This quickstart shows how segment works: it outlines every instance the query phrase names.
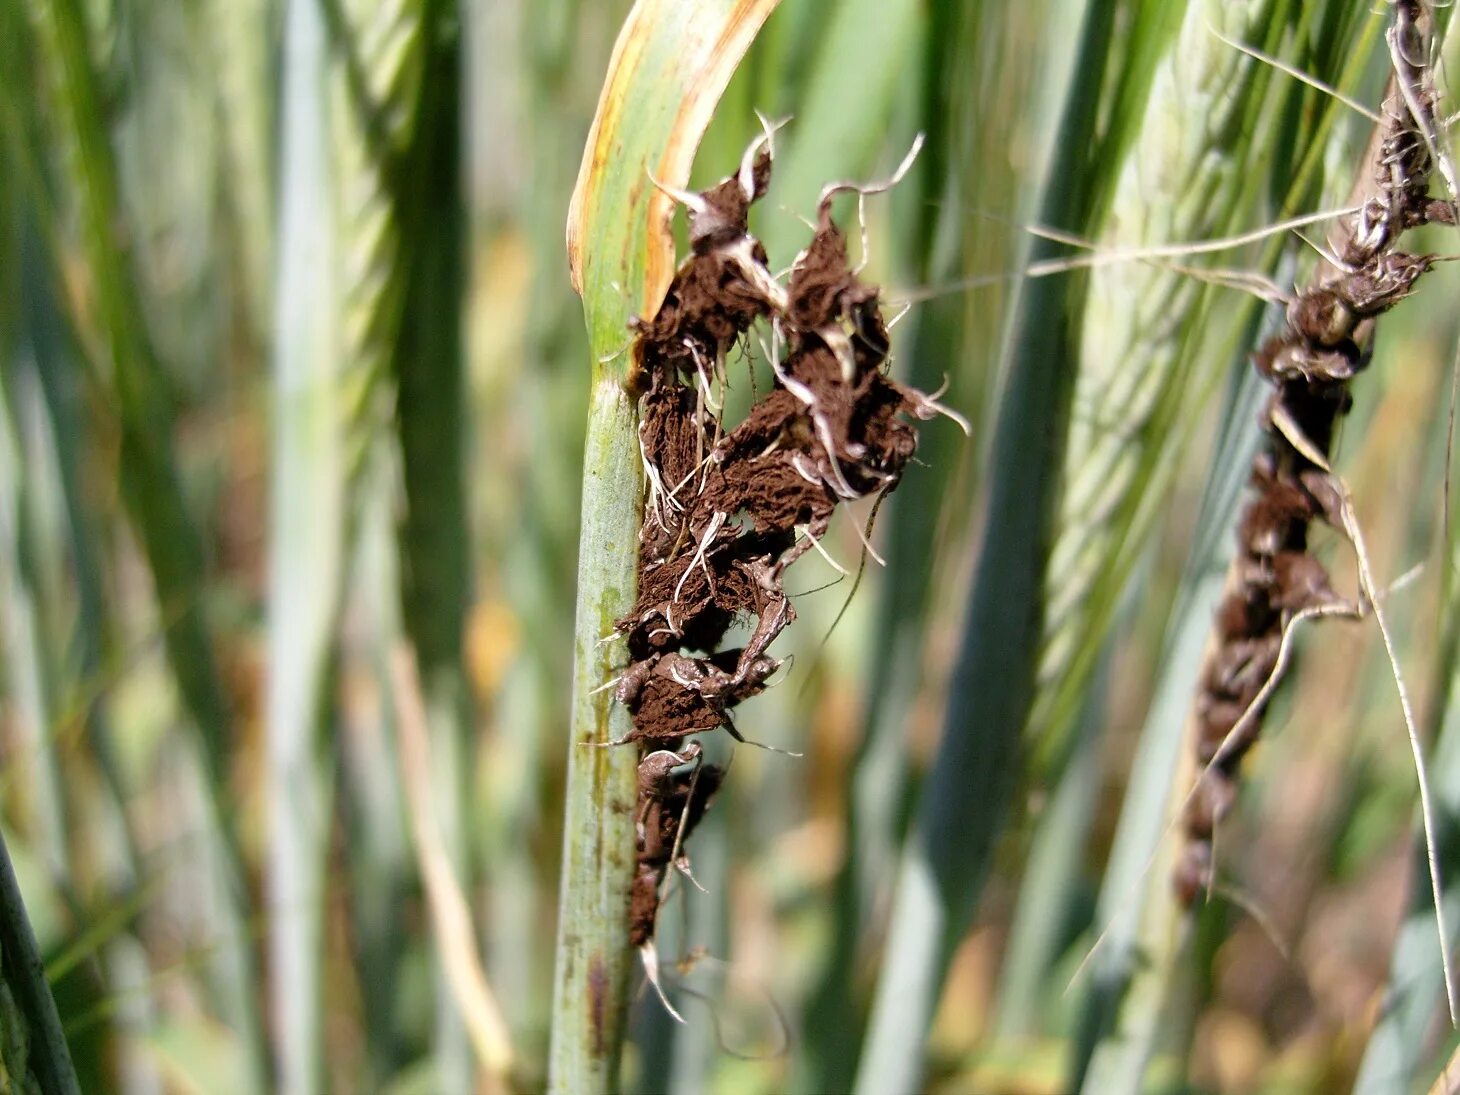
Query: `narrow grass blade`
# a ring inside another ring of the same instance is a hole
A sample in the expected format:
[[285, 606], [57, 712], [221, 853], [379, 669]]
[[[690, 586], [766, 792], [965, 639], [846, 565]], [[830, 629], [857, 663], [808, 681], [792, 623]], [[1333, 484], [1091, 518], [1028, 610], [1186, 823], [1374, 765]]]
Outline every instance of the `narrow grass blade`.
[[5, 842], [0, 836], [0, 1078], [9, 1087], [79, 1095], [80, 1088], [20, 892]]
[[323, 1080], [321, 998], [322, 926], [326, 854], [331, 821], [333, 770], [321, 736], [333, 677], [333, 638], [343, 566], [345, 471], [341, 382], [342, 366], [330, 120], [329, 46], [324, 20], [315, 0], [291, 0], [286, 17], [283, 77], [278, 292], [274, 312], [272, 479], [271, 491], [267, 709], [269, 793], [267, 888], [272, 1006], [281, 1090], [297, 1094], [318, 1090]]
[[654, 314], [673, 274], [673, 245], [668, 230], [669, 198], [647, 183], [646, 172], [676, 187], [686, 182], [694, 151], [721, 91], [776, 0], [643, 0], [634, 7], [617, 41], [581, 167], [569, 215], [568, 246], [572, 278], [583, 299], [594, 364], [585, 456], [573, 675], [573, 720], [568, 762], [549, 1086], [552, 1091], [589, 1092], [615, 1087], [624, 1024], [629, 965], [627, 911], [634, 866], [633, 808], [638, 790], [633, 750], [591, 747], [623, 735], [631, 727], [627, 710], [600, 686], [613, 676], [621, 650], [602, 641], [633, 604], [641, 500], [637, 408], [624, 383], [628, 368], [626, 322], [631, 313]]
[[[405, 317], [393, 363], [406, 509], [403, 528], [402, 565], [405, 626], [417, 652], [431, 748], [433, 810], [446, 861], [459, 884], [474, 893], [467, 807], [473, 753], [472, 716], [462, 648], [470, 587], [465, 436], [465, 393], [459, 312], [462, 296], [462, 217], [457, 183], [460, 76], [456, 35], [438, 20], [427, 32], [419, 118], [408, 156], [412, 181], [399, 200], [402, 236], [413, 249], [405, 295]], [[471, 1082], [467, 1034], [477, 1049], [478, 1064], [500, 1081], [505, 1074], [507, 1049], [486, 1053], [479, 1022], [460, 1024], [482, 1008], [467, 1009], [461, 993], [452, 989], [462, 960], [450, 950], [451, 939], [438, 936], [442, 1035], [462, 1044], [438, 1062], [439, 1082], [448, 1088]], [[421, 858], [427, 882], [440, 870]]]
[[[920, 1084], [924, 1043], [952, 953], [971, 918], [1020, 764], [1019, 730], [1032, 700], [1034, 656], [1040, 628], [1040, 589], [1053, 520], [1052, 484], [1062, 455], [1060, 441], [1073, 379], [1078, 306], [1067, 285], [1044, 279], [1023, 286], [991, 462], [990, 528], [980, 554], [953, 674], [942, 742], [922, 792], [917, 819], [901, 864], [869, 1033], [857, 1076], [857, 1091], [912, 1090]], [[1041, 208], [1041, 223], [1083, 232], [1093, 211], [1100, 160], [1091, 152], [1098, 130], [1096, 105], [1114, 40], [1114, 9], [1095, 4], [1086, 12], [1079, 55]], [[1033, 257], [1049, 257], [1061, 249], [1042, 242]]]
[[1088, 688], [1068, 763], [1034, 827], [999, 981], [999, 997], [994, 1036], [1012, 1050], [1058, 1031], [1059, 1024], [1050, 1006], [1060, 986], [1051, 985], [1051, 976], [1071, 939], [1088, 914], [1088, 897], [1083, 866], [1103, 775], [1101, 757], [1109, 687], [1111, 643]]

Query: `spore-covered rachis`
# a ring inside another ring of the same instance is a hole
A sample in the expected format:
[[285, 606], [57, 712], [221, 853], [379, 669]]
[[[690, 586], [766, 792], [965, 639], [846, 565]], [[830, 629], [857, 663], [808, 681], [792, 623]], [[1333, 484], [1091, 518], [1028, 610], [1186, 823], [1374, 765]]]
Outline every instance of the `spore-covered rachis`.
[[[813, 237], [781, 284], [767, 269], [765, 250], [748, 231], [748, 210], [768, 189], [772, 162], [769, 133], [751, 145], [737, 174], [700, 194], [672, 192], [688, 208], [692, 251], [680, 266], [657, 315], [635, 321], [634, 381], [641, 398], [640, 442], [647, 487], [639, 555], [637, 604], [618, 626], [627, 641], [629, 664], [617, 683], [617, 698], [631, 709], [640, 762], [636, 874], [628, 928], [630, 941], [651, 959], [656, 914], [670, 867], [688, 870], [683, 846], [724, 777], [687, 737], [721, 729], [744, 741], [732, 718], [737, 704], [763, 691], [783, 663], [769, 649], [796, 614], [782, 583], [786, 567], [826, 536], [837, 504], [895, 488], [917, 445], [908, 417], [927, 418], [942, 410], [935, 401], [885, 376], [890, 341], [877, 288], [862, 284], [849, 262], [846, 238], [831, 216], [832, 186], [823, 193]], [[774, 380], [740, 423], [728, 429], [721, 413], [727, 354], [746, 343], [758, 321]], [[726, 637], [734, 623], [746, 624], [744, 644], [727, 649]]]
[[1284, 326], [1255, 355], [1255, 367], [1274, 389], [1262, 416], [1267, 442], [1255, 460], [1250, 482], [1254, 494], [1239, 523], [1238, 551], [1216, 619], [1214, 644], [1202, 670], [1196, 704], [1196, 752], [1203, 774], [1185, 809], [1186, 846], [1173, 882], [1187, 905], [1212, 882], [1212, 832], [1235, 800], [1237, 768], [1259, 734], [1264, 708], [1285, 663], [1283, 648], [1288, 629], [1301, 617], [1325, 614], [1359, 615], [1362, 608], [1339, 597], [1309, 546], [1310, 525], [1319, 520], [1353, 536], [1352, 517], [1345, 490], [1327, 464], [1336, 429], [1351, 404], [1350, 380], [1368, 364], [1376, 319], [1408, 294], [1436, 257], [1400, 251], [1397, 241], [1407, 229], [1432, 221], [1454, 222], [1451, 203], [1430, 200], [1436, 97], [1430, 73], [1430, 45], [1419, 0], [1399, 0], [1389, 35], [1396, 73], [1383, 112], [1383, 131], [1368, 164], [1372, 173], [1360, 207], [1336, 244], [1336, 256], [1288, 306]]

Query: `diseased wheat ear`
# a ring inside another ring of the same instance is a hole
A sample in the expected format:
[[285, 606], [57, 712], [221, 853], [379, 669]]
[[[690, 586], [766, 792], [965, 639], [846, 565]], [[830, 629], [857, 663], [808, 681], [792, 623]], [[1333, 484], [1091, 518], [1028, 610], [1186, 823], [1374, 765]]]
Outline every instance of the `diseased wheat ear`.
[[[610, 745], [637, 743], [640, 752], [636, 876], [628, 932], [656, 992], [669, 1008], [654, 942], [656, 917], [678, 873], [698, 887], [683, 848], [726, 773], [705, 761], [690, 736], [723, 728], [735, 741], [794, 756], [801, 754], [749, 739], [738, 730], [731, 712], [770, 686], [785, 662], [768, 649], [796, 616], [782, 579], [791, 562], [813, 549], [844, 576], [849, 574], [821, 544], [837, 508], [846, 501], [882, 496], [897, 483], [917, 444], [910, 420], [946, 415], [967, 429], [967, 421], [929, 396], [902, 386], [883, 375], [890, 346], [878, 289], [861, 283], [829, 206], [835, 193], [856, 191], [863, 260], [868, 252], [860, 201], [902, 179], [922, 143], [918, 140], [889, 180], [871, 184], [833, 183], [823, 190], [809, 243], [792, 264], [785, 285], [769, 272], [762, 244], [747, 231], [748, 210], [769, 188], [775, 125], [762, 119], [763, 133], [748, 146], [735, 175], [698, 194], [654, 184], [689, 210], [692, 253], [680, 266], [657, 314], [633, 321], [642, 400], [638, 447], [648, 489], [640, 538], [638, 603], [619, 625], [628, 642], [629, 664], [605, 684], [633, 713], [633, 730]], [[744, 420], [728, 428], [723, 418], [726, 355], [760, 322], [770, 327], [770, 343], [761, 342], [776, 385], [754, 401]], [[725, 649], [726, 631], [736, 618], [754, 622], [742, 648]], [[858, 523], [864, 558], [883, 561]]]
[[[1333, 526], [1349, 539], [1359, 560], [1360, 586], [1356, 600], [1321, 594], [1306, 604], [1289, 604], [1274, 626], [1272, 658], [1264, 671], [1251, 675], [1240, 701], [1226, 708], [1224, 723], [1198, 743], [1199, 774], [1171, 811], [1166, 825], [1129, 885], [1132, 898], [1161, 855], [1161, 847], [1179, 823], [1190, 826], [1192, 808], [1217, 779], [1227, 782], [1227, 791], [1214, 797], [1218, 815], [1230, 806], [1236, 767], [1259, 733], [1264, 709], [1286, 675], [1298, 626], [1317, 617], [1376, 618], [1395, 679], [1420, 789], [1432, 889], [1438, 909], [1439, 880], [1427, 779], [1406, 687], [1394, 653], [1383, 608], [1384, 600], [1412, 580], [1416, 567], [1382, 590], [1374, 577], [1346, 484], [1334, 473], [1328, 459], [1329, 437], [1317, 441], [1304, 430], [1282, 398], [1285, 385], [1299, 388], [1315, 382], [1343, 389], [1352, 375], [1335, 376], [1329, 345], [1312, 346], [1339, 331], [1372, 339], [1374, 318], [1413, 290], [1415, 280], [1442, 258], [1402, 254], [1395, 246], [1399, 232], [1425, 222], [1454, 224], [1453, 204], [1426, 199], [1430, 161], [1411, 162], [1395, 174], [1395, 146], [1425, 149], [1424, 142], [1392, 142], [1387, 153], [1377, 139], [1378, 156], [1360, 168], [1357, 200], [1339, 213], [1349, 228], [1342, 236], [1367, 242], [1368, 252], [1356, 251], [1342, 239], [1320, 249], [1334, 257], [1305, 290], [1285, 296], [1289, 310], [1286, 324], [1257, 357], [1258, 367], [1277, 390], [1264, 416], [1271, 445], [1253, 473], [1260, 497], [1244, 512], [1242, 540], [1246, 543], [1268, 482], [1273, 479], [1274, 444], [1306, 468], [1294, 516], [1304, 530], [1315, 517]], [[1215, 819], [1204, 819], [1189, 839], [1188, 859], [1174, 881], [1182, 899], [1226, 891], [1214, 868]], [[1391, 85], [1382, 124], [1403, 128], [1410, 104]], [[1200, 724], [1214, 666], [1222, 657], [1222, 642], [1215, 640], [1203, 673], [1204, 685], [1192, 719]], [[1065, 989], [1074, 987], [1111, 935], [1114, 917], [1098, 935]], [[1228, 580], [1227, 609], [1241, 605], [1243, 559], [1239, 558]], [[1454, 1013], [1454, 982], [1447, 953], [1444, 958], [1447, 995]], [[1431, 105], [1420, 112], [1433, 119], [1433, 83], [1420, 80]], [[1333, 309], [1335, 285], [1356, 300], [1337, 300], [1343, 308]], [[1443, 941], [1448, 936], [1442, 910], [1435, 924]], [[1300, 227], [1307, 217], [1284, 223], [1284, 230]], [[1312, 306], [1324, 301], [1328, 322], [1315, 324], [1326, 313]], [[1417, 4], [1405, 3], [1402, 11], [1418, 12]], [[1331, 219], [1333, 211], [1311, 219]]]
[[[1351, 405], [1350, 380], [1367, 366], [1376, 320], [1411, 292], [1436, 259], [1399, 250], [1403, 233], [1430, 220], [1437, 210], [1428, 193], [1432, 174], [1440, 174], [1454, 197], [1454, 171], [1439, 144], [1427, 16], [1417, 0], [1399, 0], [1387, 37], [1394, 70], [1370, 158], [1360, 173], [1358, 210], [1326, 246], [1314, 246], [1325, 259], [1311, 284], [1289, 304], [1284, 327], [1255, 354], [1255, 367], [1274, 389], [1262, 419], [1268, 445], [1255, 463], [1250, 482], [1255, 494], [1242, 516], [1238, 547], [1192, 714], [1201, 773], [1181, 812], [1188, 841], [1172, 880], [1183, 904], [1214, 888], [1216, 875], [1214, 844], [1216, 828], [1235, 800], [1238, 767], [1260, 732], [1263, 712], [1289, 666], [1293, 629], [1305, 619], [1330, 615], [1374, 616], [1393, 672], [1416, 774], [1451, 1024], [1460, 1026], [1460, 1004], [1450, 961], [1432, 802], [1415, 718], [1349, 489], [1329, 464], [1338, 426]], [[1359, 565], [1359, 599], [1351, 604], [1333, 593], [1326, 572], [1310, 551], [1308, 530], [1317, 520], [1331, 525], [1350, 539]]]

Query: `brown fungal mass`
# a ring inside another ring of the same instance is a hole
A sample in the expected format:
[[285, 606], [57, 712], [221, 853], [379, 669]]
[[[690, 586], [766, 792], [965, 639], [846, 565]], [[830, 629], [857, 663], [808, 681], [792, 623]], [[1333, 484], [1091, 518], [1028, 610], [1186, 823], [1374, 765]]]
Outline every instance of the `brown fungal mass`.
[[679, 859], [683, 859], [683, 842], [702, 819], [723, 778], [723, 769], [705, 764], [696, 771], [671, 775], [666, 786], [656, 787], [651, 794], [642, 791], [638, 827], [638, 850], [636, 874], [631, 894], [629, 932], [631, 945], [638, 947], [652, 940], [659, 901], [659, 892], [666, 872], [678, 863], [671, 863], [677, 838], [681, 846]]
[[[1255, 460], [1249, 484], [1254, 492], [1238, 527], [1239, 548], [1215, 622], [1215, 644], [1202, 670], [1195, 707], [1195, 753], [1204, 770], [1183, 814], [1187, 844], [1172, 881], [1185, 905], [1210, 886], [1213, 870], [1212, 833], [1235, 800], [1238, 767], [1258, 736], [1271, 676], [1280, 672], [1279, 655], [1285, 631], [1298, 614], [1330, 606], [1357, 613], [1334, 593], [1323, 565], [1309, 553], [1308, 530], [1314, 519], [1343, 526], [1344, 495], [1336, 478], [1309, 455], [1328, 456], [1339, 420], [1350, 407], [1349, 380], [1367, 364], [1374, 319], [1409, 294], [1416, 279], [1433, 265], [1434, 256], [1409, 254], [1395, 249], [1401, 232], [1431, 219], [1453, 224], [1453, 207], [1426, 197], [1432, 166], [1423, 132], [1433, 131], [1435, 95], [1428, 71], [1401, 59], [1397, 76], [1414, 94], [1392, 94], [1385, 107], [1387, 133], [1374, 166], [1375, 184], [1340, 252], [1348, 269], [1328, 271], [1288, 306], [1285, 326], [1253, 356], [1256, 368], [1275, 388], [1262, 418], [1268, 446]], [[1414, 27], [1422, 15], [1417, 0], [1399, 0], [1396, 27]], [[1411, 102], [1422, 111], [1419, 120], [1411, 112]], [[1421, 48], [1407, 56], [1428, 56]]]
[[[829, 193], [821, 202], [816, 230], [783, 289], [767, 271], [764, 247], [748, 232], [748, 211], [769, 185], [771, 157], [763, 150], [741, 172], [690, 200], [692, 253], [679, 268], [658, 314], [633, 323], [641, 405], [640, 440], [648, 487], [640, 545], [638, 602], [617, 627], [626, 635], [630, 662], [618, 683], [617, 698], [630, 708], [641, 754], [636, 876], [630, 910], [630, 937], [636, 947], [651, 941], [663, 883], [671, 866], [685, 866], [682, 846], [721, 783], [723, 771], [701, 763], [699, 747], [686, 736], [723, 728], [742, 741], [730, 715], [735, 705], [762, 691], [782, 663], [767, 650], [796, 614], [781, 582], [786, 568], [826, 533], [838, 503], [893, 489], [916, 448], [916, 434], [906, 418], [928, 418], [941, 410], [933, 400], [884, 376], [889, 340], [876, 288], [861, 283], [849, 264], [845, 238], [831, 217]], [[731, 430], [715, 416], [714, 387], [723, 387], [726, 355], [759, 319], [769, 322], [774, 385]], [[739, 621], [753, 626], [743, 648], [721, 650], [728, 629]]]

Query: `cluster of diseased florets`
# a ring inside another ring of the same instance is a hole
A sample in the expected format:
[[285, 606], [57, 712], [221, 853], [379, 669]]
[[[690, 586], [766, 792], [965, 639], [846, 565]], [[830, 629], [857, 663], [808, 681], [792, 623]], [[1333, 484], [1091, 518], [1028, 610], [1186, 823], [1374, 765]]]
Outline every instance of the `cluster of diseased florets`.
[[[724, 776], [687, 736], [722, 728], [743, 742], [731, 716], [736, 704], [763, 691], [783, 662], [768, 649], [796, 614], [781, 581], [787, 566], [825, 537], [837, 504], [895, 488], [917, 444], [907, 416], [927, 418], [943, 410], [933, 399], [898, 384], [884, 374], [890, 342], [877, 288], [860, 283], [848, 260], [846, 238], [830, 216], [835, 185], [823, 193], [813, 238], [782, 284], [768, 272], [764, 248], [748, 231], [748, 211], [770, 184], [770, 133], [753, 143], [737, 174], [701, 194], [672, 192], [689, 210], [692, 253], [681, 265], [656, 316], [635, 321], [634, 373], [641, 398], [640, 444], [647, 485], [635, 608], [617, 625], [628, 641], [629, 663], [615, 687], [634, 717], [630, 740], [641, 750], [636, 871], [629, 923], [630, 940], [650, 957], [656, 914], [670, 867], [688, 870], [682, 847]], [[735, 427], [727, 429], [721, 413], [727, 353], [747, 339], [757, 320], [767, 324], [773, 385]], [[732, 623], [753, 623], [740, 647], [722, 649]]]
[[[1422, 59], [1426, 52], [1412, 43], [1394, 51], [1399, 86], [1386, 104], [1385, 131], [1376, 160], [1373, 191], [1360, 209], [1334, 263], [1289, 305], [1284, 326], [1254, 357], [1257, 371], [1275, 388], [1262, 417], [1268, 445], [1256, 458], [1250, 482], [1255, 494], [1244, 513], [1238, 532], [1239, 547], [1216, 623], [1216, 642], [1204, 665], [1196, 705], [1196, 752], [1203, 771], [1184, 813], [1187, 844], [1173, 881], [1187, 905], [1212, 882], [1212, 832], [1235, 800], [1237, 768], [1259, 734], [1264, 708], [1282, 672], [1289, 629], [1299, 617], [1328, 614], [1358, 616], [1363, 609], [1335, 594], [1323, 565], [1309, 552], [1309, 526], [1318, 518], [1352, 536], [1346, 495], [1327, 462], [1338, 423], [1351, 405], [1349, 381], [1368, 364], [1375, 319], [1405, 297], [1436, 257], [1395, 250], [1402, 231], [1432, 220], [1454, 223], [1453, 205], [1426, 197], [1432, 166], [1427, 133], [1434, 133], [1433, 94]], [[1400, 4], [1400, 27], [1415, 4]], [[1391, 31], [1391, 41], [1402, 41], [1404, 31]]]

